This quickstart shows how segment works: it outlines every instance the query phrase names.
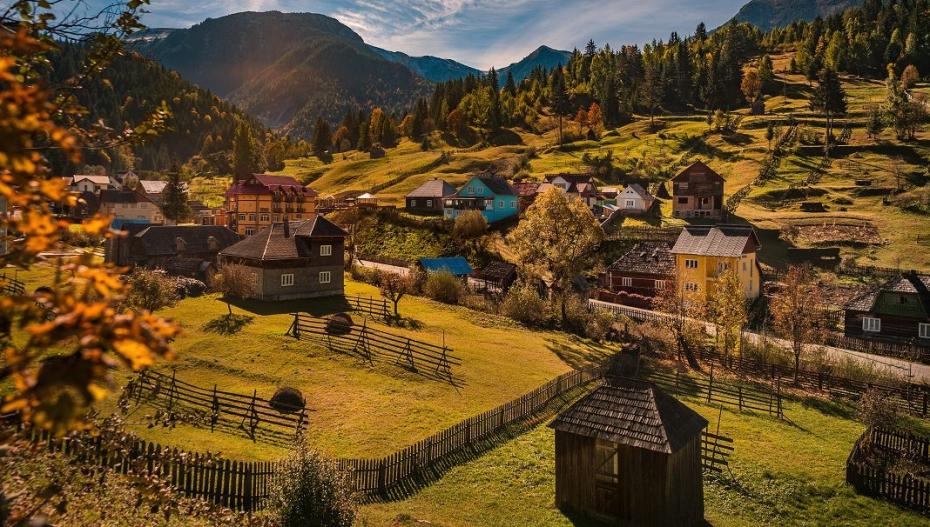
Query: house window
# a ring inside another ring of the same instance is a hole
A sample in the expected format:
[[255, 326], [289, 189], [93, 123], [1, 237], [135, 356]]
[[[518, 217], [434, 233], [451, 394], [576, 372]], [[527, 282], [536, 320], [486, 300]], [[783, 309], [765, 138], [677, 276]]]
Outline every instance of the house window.
[[331, 281], [331, 272], [329, 271], [321, 271], [319, 274], [319, 283], [322, 284], [329, 284]]
[[516, 201], [511, 201], [510, 204], [510, 208], [512, 209], [516, 208]]
[[632, 286], [632, 278], [630, 277], [622, 277], [621, 281], [621, 285], [624, 286]]
[[867, 332], [878, 333], [881, 331], [881, 319], [877, 318], [869, 317], [863, 317], [863, 331]]
[[680, 190], [684, 190], [688, 189], [689, 185], [689, 183], [687, 182], [680, 182], [679, 184], [679, 188]]
[[919, 323], [919, 338], [924, 339], [930, 339], [930, 323]]
[[689, 282], [685, 283], [685, 290], [689, 292], [697, 292], [699, 289], [698, 284], [693, 282]]
[[410, 207], [415, 207], [417, 206], [416, 201], [415, 199], [411, 199], [410, 202]]
[[634, 208], [635, 204], [635, 201], [633, 200], [626, 200], [626, 208]]
[[498, 208], [502, 209], [505, 207], [505, 203], [503, 200], [499, 200], [501, 201], [498, 201]]
[[689, 269], [697, 269], [698, 267], [698, 261], [694, 259], [686, 259], [685, 262], [685, 267]]
[[281, 287], [289, 287], [294, 285], [294, 274], [290, 273], [281, 275]]
[[255, 214], [249, 214], [248, 217], [249, 221], [255, 221]]
[[445, 200], [445, 206], [448, 207], [452, 207], [453, 205], [453, 201], [451, 200]]
[[320, 256], [331, 256], [332, 254], [332, 245], [321, 245], [320, 248]]
[[246, 215], [244, 214], [240, 214], [239, 213], [238, 218], [240, 221], [244, 221], [246, 219]]
[[666, 281], [664, 280], [655, 280], [655, 289], [660, 290], [661, 290], [665, 289], [666, 285]]
[[254, 234], [254, 229], [252, 228], [245, 228], [245, 234], [246, 236], [250, 236]]
[[718, 273], [722, 273], [728, 270], [730, 267], [729, 263], [723, 262], [719, 262], [717, 266]]
[[431, 208], [432, 206], [432, 201], [433, 200], [430, 199], [426, 200], [426, 206], [427, 208]]
[[269, 222], [270, 220], [270, 218], [268, 214], [261, 214], [260, 217], [260, 221], [265, 222]]

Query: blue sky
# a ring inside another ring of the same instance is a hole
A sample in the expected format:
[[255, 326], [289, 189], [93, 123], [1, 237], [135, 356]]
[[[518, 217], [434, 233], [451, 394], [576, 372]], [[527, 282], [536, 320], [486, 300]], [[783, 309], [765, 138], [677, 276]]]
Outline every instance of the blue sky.
[[[521, 58], [542, 44], [561, 49], [581, 48], [590, 37], [600, 44], [608, 42], [615, 47], [625, 43], [640, 43], [657, 38], [666, 38], [673, 29], [687, 35], [702, 20], [711, 28], [726, 21], [748, 0], [522, 0], [500, 1], [470, 0], [188, 0], [151, 0], [150, 11], [143, 19], [149, 27], [188, 27], [207, 18], [243, 11], [315, 12], [333, 16], [356, 31], [368, 42], [374, 45], [415, 55], [434, 55], [453, 59], [481, 69], [504, 66]], [[86, 0], [91, 5], [109, 3], [110, 0]]]

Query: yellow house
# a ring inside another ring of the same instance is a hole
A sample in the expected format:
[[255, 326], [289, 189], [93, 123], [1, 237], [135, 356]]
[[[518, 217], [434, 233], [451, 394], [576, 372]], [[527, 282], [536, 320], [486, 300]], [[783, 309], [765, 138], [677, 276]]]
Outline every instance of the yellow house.
[[761, 275], [756, 253], [761, 246], [752, 226], [736, 225], [722, 225], [720, 226], [689, 226], [684, 228], [670, 252], [675, 256], [679, 287], [683, 288], [686, 296], [703, 303], [713, 296], [718, 277], [730, 269], [736, 270], [746, 298], [750, 300], [760, 297]]
[[249, 236], [274, 223], [280, 223], [286, 219], [296, 221], [308, 218], [316, 211], [317, 193], [310, 189], [299, 184], [293, 177], [264, 174], [255, 174], [246, 179], [235, 181], [226, 192], [226, 208], [229, 228], [241, 235]]

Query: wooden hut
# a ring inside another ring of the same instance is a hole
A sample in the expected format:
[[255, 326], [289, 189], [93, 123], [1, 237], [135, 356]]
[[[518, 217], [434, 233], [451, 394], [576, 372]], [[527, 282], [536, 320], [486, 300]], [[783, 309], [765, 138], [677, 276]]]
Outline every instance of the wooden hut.
[[556, 418], [550, 426], [555, 429], [556, 481], [556, 504], [565, 511], [591, 517], [611, 525], [636, 526], [690, 526], [703, 522], [703, 497], [701, 451], [701, 433], [708, 423], [703, 417], [649, 383], [624, 379], [599, 387]]

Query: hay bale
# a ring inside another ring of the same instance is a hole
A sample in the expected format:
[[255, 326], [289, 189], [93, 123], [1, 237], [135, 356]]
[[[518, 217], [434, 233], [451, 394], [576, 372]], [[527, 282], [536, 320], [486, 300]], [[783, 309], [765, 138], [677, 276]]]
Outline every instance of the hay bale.
[[287, 414], [291, 413], [295, 413], [305, 408], [306, 402], [304, 397], [300, 391], [295, 388], [289, 387], [282, 387], [275, 392], [269, 401], [269, 405], [278, 412]]
[[336, 336], [341, 336], [346, 335], [352, 332], [352, 328], [353, 322], [350, 316], [346, 313], [337, 313], [325, 318], [327, 319], [325, 330], [329, 335]]

